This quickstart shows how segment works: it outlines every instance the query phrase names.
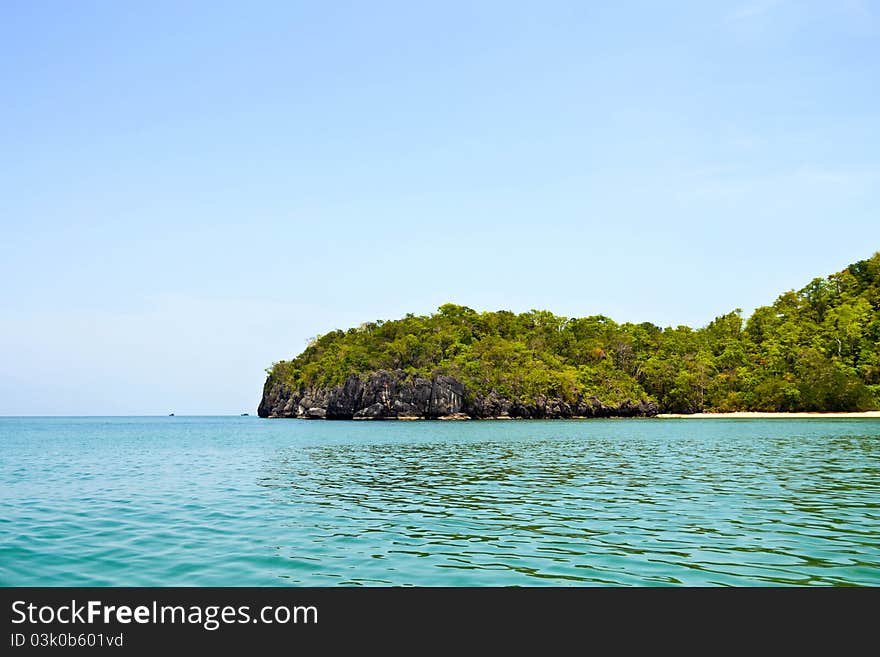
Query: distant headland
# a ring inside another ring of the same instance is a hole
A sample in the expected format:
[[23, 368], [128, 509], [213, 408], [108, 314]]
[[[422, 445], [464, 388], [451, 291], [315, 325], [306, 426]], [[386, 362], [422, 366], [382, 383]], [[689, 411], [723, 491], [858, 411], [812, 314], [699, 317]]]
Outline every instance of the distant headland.
[[545, 310], [518, 314], [506, 311], [482, 312], [448, 303], [429, 316], [406, 315], [403, 319], [371, 322], [319, 336], [295, 359], [277, 362], [269, 369], [258, 411], [259, 416], [322, 419], [438, 419], [623, 417], [712, 413], [747, 414], [859, 412], [880, 410], [880, 252], [825, 278], [816, 278], [800, 291], [785, 292], [770, 306], [760, 307], [745, 321], [737, 309], [696, 330], [685, 326], [662, 328], [649, 323], [617, 323], [602, 314], [578, 319], [557, 316]]

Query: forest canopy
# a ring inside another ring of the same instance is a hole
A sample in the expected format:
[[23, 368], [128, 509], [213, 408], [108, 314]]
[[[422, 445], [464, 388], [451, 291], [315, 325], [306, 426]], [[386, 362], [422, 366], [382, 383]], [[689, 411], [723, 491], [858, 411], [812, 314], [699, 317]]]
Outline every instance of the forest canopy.
[[338, 330], [319, 336], [296, 358], [272, 365], [267, 384], [281, 384], [292, 389], [341, 386], [349, 375], [396, 369], [420, 376], [452, 375], [464, 384], [467, 396], [495, 394], [529, 404], [541, 395], [567, 401], [590, 395], [611, 406], [627, 399], [646, 399], [656, 404], [662, 412], [737, 411], [854, 411], [880, 408], [880, 252], [827, 277], [814, 279], [800, 291], [785, 292], [771, 305], [758, 308], [745, 320], [739, 308], [696, 330], [685, 326], [662, 328], [650, 323], [618, 323], [603, 315], [576, 318], [562, 317], [541, 309], [519, 314], [504, 310], [483, 313], [449, 302], [427, 317], [409, 314], [398, 320], [369, 322], [345, 331]]

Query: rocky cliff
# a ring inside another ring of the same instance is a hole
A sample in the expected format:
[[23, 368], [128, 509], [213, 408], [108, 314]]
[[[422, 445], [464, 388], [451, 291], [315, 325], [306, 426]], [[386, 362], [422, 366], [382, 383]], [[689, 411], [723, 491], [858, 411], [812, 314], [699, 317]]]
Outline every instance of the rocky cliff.
[[626, 401], [615, 407], [604, 406], [596, 397], [585, 397], [572, 404], [540, 395], [534, 403], [525, 404], [506, 399], [493, 391], [486, 395], [468, 395], [463, 384], [453, 377], [439, 375], [429, 378], [409, 375], [401, 370], [391, 371], [381, 370], [365, 375], [351, 374], [341, 386], [330, 388], [292, 388], [271, 378], [266, 381], [258, 411], [260, 417], [277, 417], [323, 419], [442, 419], [524, 418], [626, 417], [655, 415], [659, 410], [653, 403], [644, 401]]

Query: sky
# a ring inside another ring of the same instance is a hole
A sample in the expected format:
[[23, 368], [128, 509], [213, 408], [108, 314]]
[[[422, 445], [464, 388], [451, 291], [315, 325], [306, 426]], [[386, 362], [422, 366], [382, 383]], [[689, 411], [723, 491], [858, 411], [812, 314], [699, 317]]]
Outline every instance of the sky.
[[880, 250], [880, 2], [752, 0], [737, 2], [289, 2], [87, 2], [4, 0], [0, 13], [0, 415], [235, 414], [256, 411], [267, 366], [300, 353], [312, 336], [371, 320], [430, 313], [447, 301], [485, 310], [546, 309], [568, 317], [604, 314], [616, 320], [699, 326], [737, 307], [750, 310]]

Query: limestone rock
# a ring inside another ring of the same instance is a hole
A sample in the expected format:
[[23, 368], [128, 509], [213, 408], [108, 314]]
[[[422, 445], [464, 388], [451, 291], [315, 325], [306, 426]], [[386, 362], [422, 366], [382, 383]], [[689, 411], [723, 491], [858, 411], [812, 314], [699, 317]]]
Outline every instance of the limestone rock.
[[575, 417], [652, 416], [660, 411], [653, 403], [643, 400], [629, 400], [615, 407], [605, 406], [596, 396], [588, 396], [570, 403], [540, 395], [533, 401], [526, 403], [505, 398], [494, 390], [468, 398], [464, 385], [454, 377], [439, 374], [429, 378], [411, 375], [401, 370], [381, 370], [365, 374], [352, 374], [340, 385], [329, 389], [309, 388], [292, 389], [284, 384], [266, 382], [258, 411], [259, 417], [293, 417], [313, 419], [456, 419], [477, 418], [546, 419]]

